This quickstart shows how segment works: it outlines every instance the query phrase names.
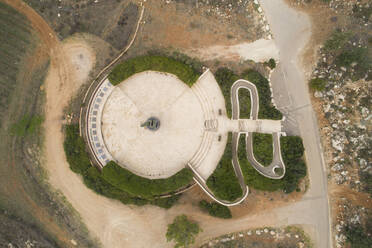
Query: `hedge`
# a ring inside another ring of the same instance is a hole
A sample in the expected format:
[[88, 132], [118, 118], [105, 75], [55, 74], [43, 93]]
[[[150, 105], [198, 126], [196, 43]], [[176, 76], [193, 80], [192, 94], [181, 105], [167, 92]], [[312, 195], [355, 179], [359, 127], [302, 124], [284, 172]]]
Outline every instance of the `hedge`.
[[227, 144], [223, 155], [220, 161], [212, 175], [207, 179], [207, 185], [218, 198], [225, 200], [232, 201], [243, 195], [242, 194], [242, 190], [239, 183], [234, 171], [232, 163], [232, 136], [229, 132]]
[[[133, 204], [137, 205], [152, 204], [165, 208], [169, 208], [179, 199], [180, 195], [164, 198], [154, 198], [154, 196], [149, 196], [148, 198], [137, 196], [132, 193], [116, 187], [110, 183], [104, 178], [102, 173], [95, 167], [91, 165], [85, 146], [85, 142], [79, 135], [79, 127], [77, 124], [65, 125], [65, 136], [64, 147], [68, 163], [70, 164], [71, 170], [78, 174], [82, 175], [84, 184], [97, 193], [120, 201], [125, 204]], [[170, 177], [169, 180], [176, 180], [176, 178]], [[185, 175], [191, 172], [184, 172]]]
[[190, 169], [186, 168], [183, 169], [174, 175], [168, 178], [164, 179], [156, 179], [152, 180], [138, 176], [120, 166], [113, 161], [111, 161], [103, 168], [102, 173], [102, 177], [108, 182], [115, 187], [129, 193], [134, 196], [136, 196], [147, 199], [151, 199], [155, 196], [164, 194], [169, 193], [175, 191], [180, 188], [188, 185], [191, 181], [193, 177], [193, 174]]
[[147, 55], [130, 59], [116, 66], [111, 72], [108, 77], [109, 81], [115, 86], [131, 76], [137, 73], [149, 70], [156, 71], [165, 72], [173, 74], [177, 76], [181, 80], [191, 87], [193, 83], [195, 83], [200, 75], [197, 71], [190, 66], [185, 64], [184, 63], [169, 57], [156, 55]]

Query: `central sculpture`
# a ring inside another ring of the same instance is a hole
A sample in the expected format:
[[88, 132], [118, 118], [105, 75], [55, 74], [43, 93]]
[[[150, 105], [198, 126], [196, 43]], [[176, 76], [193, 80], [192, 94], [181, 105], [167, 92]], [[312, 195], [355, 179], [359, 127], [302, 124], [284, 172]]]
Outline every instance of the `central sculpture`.
[[145, 122], [141, 124], [141, 127], [144, 127], [152, 131], [155, 131], [159, 129], [160, 125], [160, 120], [158, 118], [154, 117], [149, 117], [151, 118], [148, 118]]

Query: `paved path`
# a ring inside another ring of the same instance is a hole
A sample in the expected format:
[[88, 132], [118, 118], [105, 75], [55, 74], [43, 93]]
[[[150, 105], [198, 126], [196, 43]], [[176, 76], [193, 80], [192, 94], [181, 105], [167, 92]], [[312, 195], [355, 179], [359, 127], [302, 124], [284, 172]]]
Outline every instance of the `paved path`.
[[[253, 132], [248, 132], [246, 138], [246, 146], [247, 158], [250, 164], [262, 175], [269, 178], [274, 179], [280, 179], [284, 177], [285, 172], [285, 168], [284, 163], [282, 160], [280, 148], [280, 133], [278, 132], [272, 133], [273, 137], [273, 158], [272, 163], [268, 166], [264, 166], [259, 163], [255, 158], [253, 151]], [[259, 104], [259, 98], [257, 89], [255, 85], [249, 81], [240, 79], [236, 81], [233, 85], [231, 89], [232, 113], [232, 119], [239, 119], [240, 109], [239, 105], [238, 92], [240, 88], [244, 88], [249, 90], [250, 94], [251, 101], [251, 105], [250, 118], [253, 120], [258, 120]], [[274, 173], [277, 168], [283, 169], [281, 174]], [[239, 140], [233, 140], [233, 143], [237, 148]], [[233, 158], [237, 157], [237, 154], [233, 154]], [[237, 133], [233, 133], [233, 136]]]
[[332, 240], [330, 237], [330, 231], [329, 208], [327, 190], [327, 174], [323, 158], [322, 151], [316, 118], [312, 109], [307, 86], [305, 79], [303, 70], [300, 66], [299, 55], [311, 34], [309, 18], [304, 14], [291, 9], [283, 0], [259, 0], [270, 24], [277, 45], [280, 51], [280, 63], [276, 70], [272, 74], [271, 79], [275, 101], [279, 109], [287, 115], [292, 121], [291, 125], [298, 129], [298, 133], [302, 136], [304, 144], [310, 182], [310, 187], [301, 201], [289, 206], [276, 211], [282, 219], [286, 219], [286, 224], [301, 224], [308, 227], [314, 231], [313, 239], [316, 243], [315, 247], [324, 248], [332, 247]]
[[[207, 178], [205, 178], [198, 172], [198, 168], [192, 163], [188, 163], [188, 167], [194, 172], [194, 179], [199, 186], [215, 201], [226, 206], [234, 206], [239, 204], [245, 200], [249, 193], [249, 189], [245, 182], [243, 174], [239, 163], [238, 154], [239, 138], [242, 133], [246, 133], [238, 129], [232, 132], [232, 164], [235, 174], [242, 189], [242, 196], [233, 201], [227, 201], [217, 198], [214, 194], [208, 187], [206, 183]], [[263, 176], [273, 179], [281, 179], [285, 173], [285, 166], [281, 156], [280, 145], [280, 132], [273, 132], [273, 160], [271, 164], [266, 167], [260, 164], [255, 158], [253, 152], [253, 132], [247, 132], [246, 143], [247, 158], [251, 165]], [[263, 120], [258, 120], [259, 100], [258, 92], [256, 87], [252, 82], [241, 79], [234, 82], [231, 88], [232, 116], [232, 120], [244, 121], [244, 119], [239, 119], [240, 112], [238, 92], [241, 87], [249, 90], [251, 102], [250, 121], [255, 123]], [[275, 172], [277, 168], [283, 169], [280, 175]], [[274, 125], [272, 130], [276, 130], [275, 125]], [[253, 125], [258, 127], [261, 125]], [[266, 129], [270, 130], [270, 126]], [[236, 125], [239, 127], [242, 125]]]

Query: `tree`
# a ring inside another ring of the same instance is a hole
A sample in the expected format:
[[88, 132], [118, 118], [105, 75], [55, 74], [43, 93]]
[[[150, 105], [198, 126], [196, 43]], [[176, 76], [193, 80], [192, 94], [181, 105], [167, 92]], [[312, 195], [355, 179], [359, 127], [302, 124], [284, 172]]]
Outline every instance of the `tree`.
[[188, 220], [186, 215], [180, 215], [175, 218], [172, 224], [169, 224], [166, 236], [168, 242], [172, 240], [176, 242], [175, 248], [188, 247], [195, 242], [195, 237], [198, 233], [202, 231], [198, 224]]

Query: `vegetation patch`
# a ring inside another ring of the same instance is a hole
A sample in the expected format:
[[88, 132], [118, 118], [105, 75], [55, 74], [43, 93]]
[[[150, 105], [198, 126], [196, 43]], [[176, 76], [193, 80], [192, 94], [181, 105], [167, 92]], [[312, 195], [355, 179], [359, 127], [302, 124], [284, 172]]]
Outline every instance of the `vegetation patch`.
[[199, 202], [199, 207], [203, 210], [209, 213], [209, 215], [220, 218], [228, 219], [233, 217], [229, 208], [223, 205], [219, 204], [215, 202], [210, 203], [205, 200], [203, 200]]
[[212, 191], [216, 196], [217, 198], [229, 201], [232, 201], [242, 196], [242, 190], [239, 183], [234, 171], [232, 163], [232, 136], [229, 132], [227, 144], [223, 155], [220, 161], [212, 175], [207, 179], [207, 185]]
[[317, 91], [321, 91], [324, 90], [327, 82], [327, 80], [323, 78], [313, 78], [315, 79], [311, 79], [309, 83], [310, 88]]
[[346, 225], [344, 232], [348, 243], [350, 248], [368, 248], [372, 247], [372, 218], [370, 215], [363, 224], [359, 223]]
[[[245, 71], [240, 75], [238, 75], [229, 69], [227, 68], [220, 68], [215, 72], [215, 77], [221, 89], [224, 96], [227, 112], [227, 116], [231, 119], [231, 87], [236, 80], [240, 79], [244, 79], [249, 81], [255, 85], [257, 89], [259, 97], [259, 109], [258, 118], [263, 119], [270, 119], [279, 120], [283, 117], [281, 112], [274, 107], [271, 101], [271, 91], [269, 81], [263, 76], [259, 72], [250, 69]], [[247, 114], [243, 108], [242, 116], [247, 116]], [[244, 97], [243, 100], [248, 107], [248, 99], [244, 100]], [[249, 107], [250, 105], [250, 98], [249, 100]]]
[[149, 179], [138, 176], [128, 170], [125, 169], [116, 164], [114, 161], [111, 161], [103, 168], [102, 173], [103, 178], [108, 182], [117, 188], [127, 192], [135, 196], [147, 199], [151, 199], [156, 196], [168, 193], [173, 192], [180, 188], [188, 185], [191, 181], [193, 177], [193, 174], [190, 169], [186, 168], [183, 169], [174, 175], [168, 178], [164, 179]]
[[304, 149], [301, 138], [296, 136], [286, 136], [280, 138], [282, 155], [286, 168], [286, 174], [282, 179], [278, 180], [266, 178], [257, 172], [247, 160], [246, 149], [245, 136], [241, 134], [239, 142], [238, 154], [239, 162], [243, 172], [245, 179], [247, 185], [258, 190], [269, 191], [273, 191], [282, 190], [286, 193], [290, 193], [297, 189], [301, 178], [305, 177], [307, 172], [306, 165], [303, 158]]
[[[125, 204], [133, 204], [137, 205], [152, 204], [165, 208], [169, 208], [179, 199], [179, 195], [177, 195], [165, 198], [155, 198], [155, 196], [148, 192], [141, 194], [145, 187], [140, 184], [147, 180], [152, 181], [157, 181], [152, 183], [147, 182], [146, 186], [152, 187], [152, 193], [156, 192], [161, 194], [161, 190], [165, 190], [162, 193], [170, 192], [172, 188], [176, 190], [175, 186], [170, 186], [171, 182], [172, 182], [176, 185], [186, 186], [192, 180], [192, 172], [185, 170], [183, 170], [172, 177], [166, 179], [152, 180], [139, 177], [116, 165], [112, 165], [101, 173], [98, 169], [91, 165], [86, 149], [84, 140], [79, 135], [79, 127], [77, 124], [65, 125], [65, 136], [64, 147], [68, 163], [70, 164], [71, 170], [82, 175], [84, 183], [87, 187], [104, 196], [118, 200]], [[119, 183], [119, 179], [123, 181], [127, 179], [131, 181], [132, 186], [125, 188], [125, 181], [123, 184]], [[122, 178], [117, 175], [110, 176], [119, 170], [120, 175], [126, 177]], [[158, 185], [159, 189], [155, 189]]]
[[274, 69], [276, 67], [276, 63], [274, 59], [272, 57], [270, 60], [264, 63], [264, 65], [269, 67], [270, 69]]
[[11, 126], [11, 130], [10, 131], [12, 135], [15, 135], [19, 137], [25, 137], [26, 135], [30, 135], [39, 134], [40, 132], [40, 128], [43, 121], [43, 117], [38, 115], [32, 115], [34, 116], [26, 115], [19, 121]]
[[168, 225], [166, 236], [168, 242], [173, 240], [176, 244], [174, 248], [189, 247], [195, 242], [195, 239], [196, 235], [202, 231], [198, 224], [189, 220], [186, 215], [181, 215], [176, 217], [172, 223]]
[[251, 109], [251, 101], [250, 94], [248, 90], [244, 88], [240, 88], [238, 92], [239, 102], [239, 118], [250, 119]]
[[269, 83], [269, 81], [263, 76], [258, 72], [254, 70], [247, 70], [242, 73], [241, 78], [242, 78], [249, 81], [255, 85], [257, 89], [259, 97], [259, 109], [258, 118], [261, 119], [266, 119], [281, 120], [283, 116], [281, 112], [274, 107], [271, 100], [271, 91]]
[[120, 83], [131, 76], [137, 73], [149, 70], [170, 73], [175, 75], [181, 80], [191, 87], [197, 80], [200, 75], [198, 72], [191, 67], [179, 61], [169, 57], [154, 55], [145, 55], [147, 56], [136, 57], [128, 60], [116, 66], [109, 75], [109, 79], [112, 84], [116, 85]]
[[256, 160], [260, 163], [265, 166], [269, 166], [272, 161], [273, 157], [273, 138], [272, 134], [257, 133], [253, 133], [253, 152]]

